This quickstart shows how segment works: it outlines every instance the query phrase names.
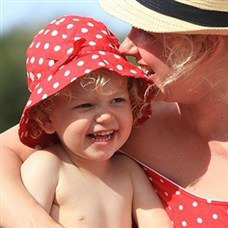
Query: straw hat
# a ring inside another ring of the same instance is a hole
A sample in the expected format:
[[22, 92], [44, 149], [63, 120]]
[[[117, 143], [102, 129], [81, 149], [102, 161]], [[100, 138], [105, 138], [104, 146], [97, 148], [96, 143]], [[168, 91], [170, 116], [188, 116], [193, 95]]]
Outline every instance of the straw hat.
[[121, 20], [130, 24], [135, 27], [151, 32], [166, 33], [177, 33], [200, 34], [209, 34], [228, 35], [228, 0], [99, 0], [101, 7], [107, 12]]
[[[44, 131], [40, 132], [39, 137], [33, 137], [33, 133], [37, 131], [35, 121], [31, 116], [30, 110], [49, 97], [58, 92], [79, 78], [86, 75], [89, 76], [89, 73], [99, 69], [105, 69], [116, 73], [122, 77], [132, 77], [136, 78], [147, 79], [142, 81], [144, 88], [149, 82], [147, 76], [139, 69], [127, 61], [118, 51], [119, 43], [118, 39], [108, 29], [104, 24], [92, 18], [73, 15], [67, 15], [53, 21], [40, 31], [35, 37], [27, 50], [27, 65], [28, 87], [31, 94], [24, 109], [20, 122], [19, 131], [19, 135], [21, 142], [30, 147], [35, 148], [42, 148], [47, 146], [51, 143], [59, 141], [56, 134], [48, 134]], [[136, 125], [140, 125], [148, 119], [151, 113], [150, 104], [139, 107], [135, 107], [143, 111], [136, 116]]]

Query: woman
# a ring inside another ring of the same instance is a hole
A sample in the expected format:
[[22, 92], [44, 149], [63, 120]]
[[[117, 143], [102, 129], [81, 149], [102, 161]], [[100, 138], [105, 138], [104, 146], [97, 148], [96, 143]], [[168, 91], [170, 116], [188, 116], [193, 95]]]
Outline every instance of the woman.
[[154, 81], [156, 85], [160, 89], [154, 99], [152, 118], [142, 127], [134, 131], [130, 139], [123, 149], [128, 154], [142, 163], [159, 195], [162, 199], [167, 212], [172, 220], [175, 227], [228, 227], [228, 179], [227, 175], [228, 169], [228, 92], [228, 69], [227, 65], [228, 59], [228, 2], [215, 0], [207, 1], [198, 0], [194, 1], [184, 0], [180, 1], [160, 0], [122, 0], [104, 1], [100, 0], [101, 7], [109, 13], [133, 26], [131, 32], [121, 45], [120, 50], [123, 54], [134, 56], [137, 61]]
[[[135, 56], [137, 61], [155, 82], [159, 90], [154, 99], [152, 118], [143, 126], [135, 130], [123, 151], [141, 162], [146, 169], [165, 206], [167, 212], [172, 220], [175, 227], [227, 227], [228, 193], [227, 160], [228, 116], [227, 94], [228, 80], [227, 74], [228, 48], [228, 5], [225, 1], [219, 0], [204, 1], [200, 0], [191, 1], [183, 0], [179, 1], [163, 0], [113, 0], [111, 1], [100, 1], [102, 8], [118, 18], [133, 25], [133, 29], [121, 46], [120, 50], [123, 54]], [[4, 192], [4, 200], [10, 198], [13, 205], [7, 205], [3, 200], [3, 219], [17, 213], [20, 218], [13, 221], [8, 221], [7, 227], [59, 227], [46, 214], [28, 195], [20, 183], [19, 170], [21, 163], [32, 151], [20, 144], [17, 135], [17, 126], [2, 134], [2, 138], [4, 143], [2, 161]], [[21, 203], [26, 201], [26, 205], [36, 205], [32, 212], [28, 206], [19, 210], [15, 208], [21, 208]], [[16, 187], [18, 194], [14, 193]]]

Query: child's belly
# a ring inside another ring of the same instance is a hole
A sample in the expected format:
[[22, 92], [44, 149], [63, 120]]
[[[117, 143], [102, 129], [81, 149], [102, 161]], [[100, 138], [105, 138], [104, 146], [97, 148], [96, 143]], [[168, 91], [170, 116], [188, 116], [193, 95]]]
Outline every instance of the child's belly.
[[[53, 204], [50, 215], [53, 219], [59, 223], [65, 228], [73, 228], [77, 227], [84, 228], [115, 228], [119, 227], [124, 228], [132, 228], [132, 219], [131, 214], [129, 209], [127, 210], [123, 208], [117, 207], [109, 208], [108, 206], [106, 209], [102, 208], [99, 204], [94, 204], [94, 202], [91, 202], [91, 205], [83, 206], [79, 209], [79, 208], [60, 207], [54, 204]], [[108, 201], [107, 204], [111, 204]], [[107, 210], [108, 207], [110, 210]]]

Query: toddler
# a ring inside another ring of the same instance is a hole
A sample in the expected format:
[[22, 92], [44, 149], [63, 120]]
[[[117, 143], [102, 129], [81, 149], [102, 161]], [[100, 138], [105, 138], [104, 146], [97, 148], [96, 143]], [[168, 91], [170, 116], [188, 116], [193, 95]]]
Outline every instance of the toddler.
[[152, 188], [147, 177], [138, 165], [125, 155], [117, 152], [129, 137], [133, 125], [140, 125], [147, 119], [150, 113], [147, 102], [148, 98], [144, 96], [148, 81], [144, 73], [124, 59], [118, 51], [119, 41], [102, 23], [90, 18], [69, 15], [60, 18], [52, 22], [39, 32], [28, 49], [27, 56], [28, 85], [31, 95], [24, 110], [20, 123], [19, 136], [23, 143], [38, 150], [31, 155], [23, 164], [21, 168], [22, 181], [29, 192], [44, 209], [49, 213], [51, 217], [64, 227], [123, 228], [132, 227], [132, 216], [138, 227], [172, 227], [168, 217], [158, 197]]

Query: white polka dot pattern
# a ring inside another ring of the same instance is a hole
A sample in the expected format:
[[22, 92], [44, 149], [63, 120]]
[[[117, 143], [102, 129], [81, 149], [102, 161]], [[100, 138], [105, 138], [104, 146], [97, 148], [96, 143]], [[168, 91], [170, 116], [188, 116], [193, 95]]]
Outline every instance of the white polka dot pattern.
[[59, 82], [55, 82], [53, 85], [54, 90], [55, 89], [59, 87]]
[[105, 52], [103, 51], [99, 51], [99, 54], [104, 55], [105, 55]]
[[67, 38], [67, 35], [66, 34], [62, 34], [62, 38], [65, 39]]
[[123, 66], [119, 64], [115, 67], [119, 70], [123, 70]]
[[93, 60], [99, 58], [99, 55], [94, 55], [96, 54], [92, 55], [92, 58]]
[[129, 71], [133, 74], [137, 74], [137, 71], [133, 70], [131, 70]]
[[70, 70], [66, 70], [68, 71], [65, 71], [64, 76], [67, 77], [70, 75]]
[[67, 27], [67, 29], [69, 29], [73, 28], [74, 25], [72, 24], [68, 24]]
[[61, 48], [62, 47], [58, 45], [54, 47], [54, 51], [56, 52], [60, 50]]
[[212, 217], [215, 221], [216, 220], [218, 219], [218, 215], [217, 214], [213, 214]]
[[55, 30], [53, 31], [52, 31], [51, 35], [53, 36], [57, 36], [58, 32], [59, 31]]
[[193, 207], [197, 207], [198, 205], [198, 203], [197, 202], [193, 202], [192, 205]]
[[40, 94], [42, 92], [42, 88], [40, 88], [37, 90], [37, 94]]
[[51, 74], [49, 77], [48, 75], [47, 81], [51, 81], [53, 77]]
[[41, 44], [41, 42], [39, 42], [36, 44], [36, 48], [39, 48]]
[[30, 59], [30, 62], [32, 65], [35, 61], [35, 57], [33, 57]]
[[102, 35], [98, 34], [95, 36], [97, 39], [102, 39], [104, 37]]
[[67, 54], [71, 54], [74, 50], [74, 48], [71, 48], [67, 50]]
[[197, 218], [197, 223], [202, 224], [200, 223], [204, 223], [203, 222], [202, 218]]
[[77, 61], [77, 66], [83, 66], [84, 65], [84, 61], [79, 61], [78, 63]]
[[48, 96], [49, 95], [45, 94], [42, 96], [42, 100], [46, 99]]
[[228, 201], [218, 201], [207, 199], [202, 198], [194, 195], [188, 192], [173, 182], [151, 169], [147, 167], [145, 167], [141, 164], [144, 169], [147, 173], [150, 181], [157, 193], [160, 197], [165, 206], [166, 211], [174, 225], [174, 227], [186, 227], [219, 228], [226, 228], [228, 220], [227, 221], [228, 216], [227, 211], [228, 205]]
[[105, 65], [105, 63], [103, 62], [99, 62], [98, 65], [102, 67], [106, 66]]
[[71, 80], [72, 83], [74, 81], [78, 78], [75, 77], [74, 76]]
[[90, 22], [88, 22], [87, 25], [91, 27], [94, 27], [94, 24]]
[[50, 60], [48, 63], [48, 64], [50, 67], [54, 66], [55, 63], [54, 60]]
[[89, 30], [86, 28], [82, 28], [81, 31], [83, 33], [87, 33]]
[[48, 34], [50, 30], [49, 29], [45, 31], [44, 34], [45, 35], [47, 35]]
[[26, 105], [27, 106], [31, 105], [32, 101], [30, 100], [29, 100]]
[[89, 44], [91, 46], [95, 46], [97, 44], [93, 41], [90, 41]]
[[83, 72], [86, 74], [90, 73], [92, 71], [89, 69], [87, 69]]
[[42, 58], [39, 59], [39, 64], [42, 65], [44, 61], [44, 59]]
[[44, 49], [48, 49], [50, 45], [48, 44], [50, 43], [46, 43], [44, 46]]

